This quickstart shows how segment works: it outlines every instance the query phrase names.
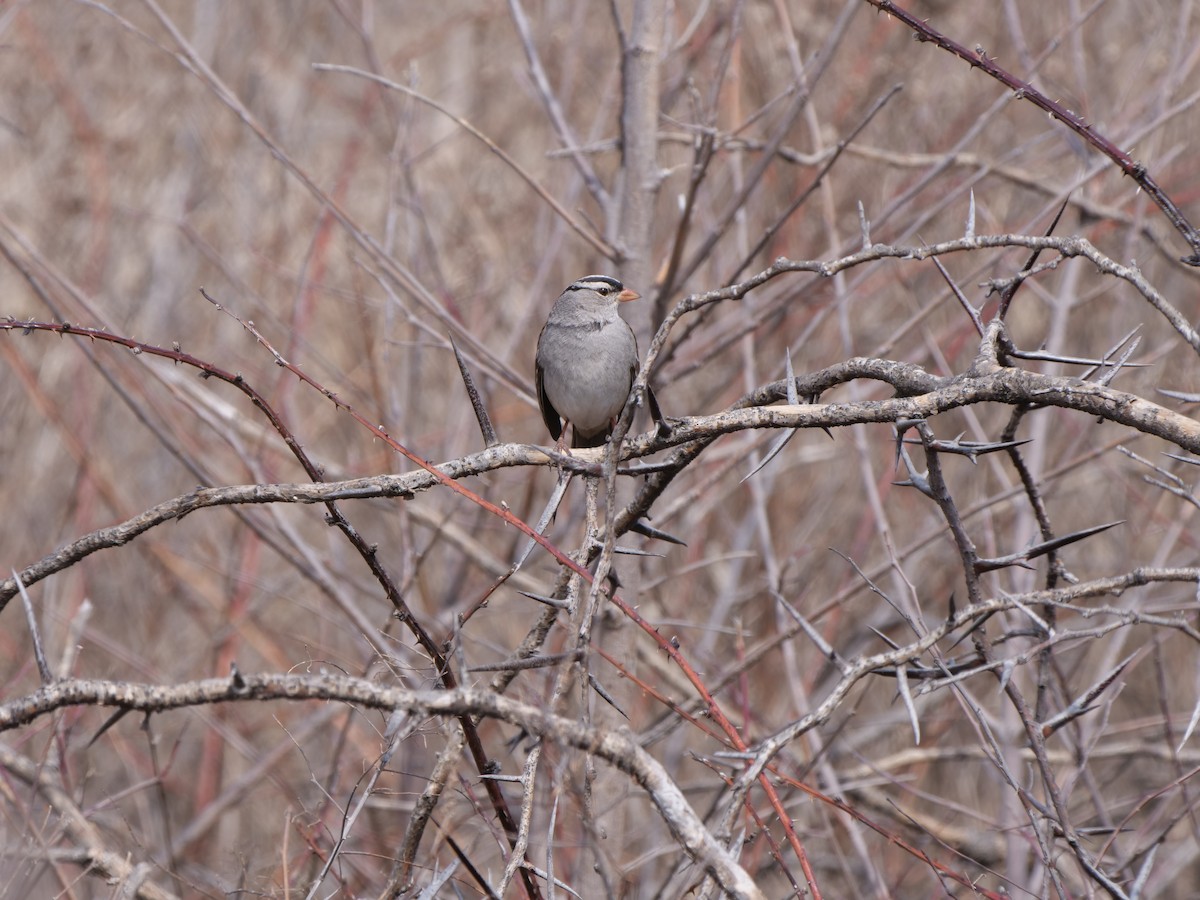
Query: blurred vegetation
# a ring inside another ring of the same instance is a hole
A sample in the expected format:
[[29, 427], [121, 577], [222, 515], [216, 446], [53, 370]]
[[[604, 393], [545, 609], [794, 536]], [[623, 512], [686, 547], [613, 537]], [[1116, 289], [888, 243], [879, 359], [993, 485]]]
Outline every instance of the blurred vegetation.
[[[913, 246], [961, 237], [973, 207], [976, 233], [1043, 234], [1065, 200], [1057, 234], [1080, 234], [1145, 277], [1195, 322], [1197, 273], [1177, 260], [1189, 250], [1135, 183], [1058, 123], [863, 2], [679, 2], [660, 6], [657, 169], [646, 241], [626, 231], [622, 39], [635, 34], [634, 5], [473, 2], [50, 2], [0, 5], [0, 315], [102, 328], [239, 372], [277, 411], [329, 480], [412, 470], [412, 465], [287, 371], [198, 289], [256, 327], [288, 360], [428, 461], [455, 459], [483, 446], [448, 339], [463, 347], [502, 441], [548, 444], [530, 389], [539, 326], [564, 285], [589, 272], [613, 272], [647, 298], [631, 315], [644, 352], [663, 313], [686, 295], [720, 288], [787, 258], [836, 259], [862, 247], [860, 206], [873, 241]], [[779, 433], [752, 429], [723, 437], [675, 479], [653, 510], [652, 524], [686, 540], [686, 549], [630, 535], [620, 542], [655, 554], [616, 558], [623, 596], [681, 648], [751, 746], [819, 705], [840, 674], [780, 604], [792, 604], [846, 660], [913, 640], [912, 621], [934, 627], [964, 595], [963, 567], [938, 507], [903, 482], [891, 426], [801, 430], [767, 467], [743, 482]], [[28, 588], [57, 675], [170, 684], [240, 672], [344, 673], [413, 689], [437, 686], [436, 674], [360, 558], [315, 504], [202, 509]], [[152, 865], [151, 881], [183, 897], [307, 893], [383, 748], [386, 715], [314, 702], [219, 704], [106, 724], [110, 709], [74, 708], [4, 735], [6, 746], [50, 772], [118, 853]], [[885, 835], [897, 836], [990, 890], [1017, 896], [1078, 896], [1100, 892], [1043, 818], [1033, 822], [990, 756], [1043, 802], [1024, 729], [993, 674], [919, 697], [920, 744], [890, 676], [860, 681], [826, 725], [789, 744], [775, 760], [781, 771], [875, 821], [883, 835], [777, 781], [824, 897], [970, 895]], [[93, 341], [18, 332], [0, 335], [0, 564], [18, 571], [73, 540], [203, 485], [310, 481], [245, 397], [186, 368]], [[1141, 896], [1192, 897], [1200, 876], [1196, 738], [1179, 746], [1197, 701], [1199, 648], [1183, 633], [1138, 623], [1057, 646], [1048, 687], [1027, 664], [1041, 648], [1026, 616], [1011, 611], [986, 625], [1020, 664], [1005, 674], [1056, 711], [1134, 653], [1096, 710], [1046, 739], [1076, 830], [1127, 890], [1154, 849]], [[932, 262], [881, 260], [830, 277], [793, 273], [683, 320], [651, 381], [668, 416], [711, 415], [785, 372], [788, 352], [799, 375], [857, 356], [902, 360], [943, 376], [966, 371], [980, 348], [975, 328]], [[1189, 3], [928, 3], [911, 11], [1061, 101], [1138, 158], [1186, 212], [1198, 198], [1200, 24]], [[1061, 566], [1081, 580], [1198, 562], [1190, 470], [1169, 443], [1065, 409], [1033, 409], [1020, 426], [1024, 458], [1058, 534], [1123, 519], [1124, 525], [1061, 550]], [[340, 504], [431, 635], [450, 638], [456, 668], [506, 659], [544, 609], [506, 586], [458, 632], [455, 625], [517, 556], [524, 536], [449, 490]], [[580, 895], [681, 896], [701, 880], [636, 783], [572, 750], [545, 745], [529, 858], [543, 868], [554, 813], [553, 873]], [[1142, 344], [1116, 387], [1182, 409], [1156, 391], [1200, 392], [1196, 352], [1127, 285], [1075, 260], [1026, 281], [1007, 320], [1019, 348], [1096, 359], [1136, 328]], [[650, 692], [690, 705], [691, 686], [621, 615], [605, 613], [591, 636], [621, 667], [592, 656], [590, 668], [623, 715], [592, 694], [592, 721], [638, 734], [711, 826], [726, 795], [722, 747]], [[454, 726], [433, 718], [399, 745], [317, 895], [376, 896], [385, 888], [414, 805]], [[4, 789], [0, 897], [111, 896], [111, 888], [53, 852], [69, 843], [48, 807], [13, 775]], [[1014, 554], [1041, 538], [1014, 468], [996, 455], [942, 460], [955, 501], [982, 556]], [[423, 837], [415, 891], [464, 854], [495, 886], [509, 852], [474, 766], [464, 755]], [[805, 882], [769, 806], [754, 791], [735, 855], [771, 898]], [[556, 482], [554, 468], [517, 467], [466, 480], [468, 488], [534, 523]], [[0, 633], [0, 671], [7, 703], [40, 685], [20, 604], [9, 603]], [[944, 256], [948, 277], [979, 307], [985, 280], [1014, 276], [1029, 254], [1014, 248]], [[931, 423], [941, 439], [997, 440], [1012, 410], [996, 404], [948, 412]], [[1177, 583], [1103, 602], [1196, 624], [1195, 584]], [[481, 721], [480, 736], [505, 775], [519, 774], [531, 745], [515, 726]], [[1039, 590], [1049, 576], [1046, 559], [986, 575], [988, 597]], [[583, 488], [576, 482], [547, 535], [566, 550], [583, 541]], [[508, 695], [549, 706], [555, 668], [520, 674]], [[531, 47], [579, 150], [570, 154], [530, 70]], [[624, 254], [607, 260], [518, 174], [518, 166], [576, 222]], [[857, 381], [822, 396], [823, 403], [884, 399], [889, 386]], [[539, 550], [520, 574], [551, 594], [558, 566]], [[1158, 475], [1118, 446], [1182, 478], [1181, 497], [1145, 481]], [[460, 866], [442, 895], [480, 896], [481, 885]], [[466, 120], [511, 158], [509, 162], [412, 91]], [[655, 304], [678, 240], [683, 274]], [[405, 91], [317, 64], [354, 66], [409, 88]], [[1029, 361], [1031, 371], [1078, 375], [1080, 367]], [[486, 686], [491, 676], [458, 670], [460, 682]], [[544, 652], [572, 646], [561, 626]], [[505, 797], [519, 811], [520, 784], [505, 783]], [[641, 482], [622, 478], [619, 503]]]

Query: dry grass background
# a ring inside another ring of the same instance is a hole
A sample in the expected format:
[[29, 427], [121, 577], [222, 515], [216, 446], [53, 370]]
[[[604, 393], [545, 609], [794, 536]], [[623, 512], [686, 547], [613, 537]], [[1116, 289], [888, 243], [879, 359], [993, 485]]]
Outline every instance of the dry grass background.
[[[1041, 233], [1069, 193], [1059, 234], [1083, 234], [1118, 262], [1131, 262], [1193, 321], [1198, 276], [1176, 260], [1188, 250], [1136, 185], [1053, 120], [862, 2], [666, 3], [658, 119], [661, 180], [646, 244], [619, 266], [600, 257], [506, 163], [443, 114], [403, 93], [313, 63], [353, 65], [409, 86], [474, 124], [576, 217], [610, 240], [623, 240], [622, 222], [589, 191], [550, 122], [505, 2], [51, 2], [0, 4], [0, 315], [101, 327], [239, 372], [269, 400], [330, 480], [413, 468], [283, 368], [198, 288], [256, 326], [293, 363], [429, 461], [478, 451], [482, 443], [446, 338], [452, 327], [486, 349], [467, 353], [502, 441], [548, 443], [530, 392], [536, 332], [562, 286], [590, 271], [614, 271], [649, 298], [635, 314], [643, 350], [664, 310], [648, 302], [672, 252], [700, 132], [711, 125], [719, 144], [699, 190], [684, 259], [715, 229], [719, 237], [665, 304], [763, 269], [775, 258], [830, 259], [858, 250], [860, 202], [877, 241], [913, 245], [961, 236], [973, 191], [979, 233]], [[111, 710], [73, 707], [5, 734], [0, 897], [109, 896], [121, 888], [82, 874], [57, 808], [20, 778], [17, 753], [69, 794], [112, 852], [149, 865], [142, 884], [185, 896], [305, 896], [330, 852], [339, 856], [314, 895], [377, 896], [385, 887], [414, 806], [454, 725], [432, 717], [399, 745], [344, 845], [335, 842], [383, 748], [384, 714], [314, 701], [223, 704], [120, 720], [93, 741]], [[868, 425], [801, 432], [766, 469], [741, 482], [777, 434], [754, 429], [723, 437], [672, 483], [652, 519], [688, 547], [622, 538], [659, 555], [616, 559], [625, 597], [681, 647], [751, 745], [819, 704], [839, 675], [824, 657], [778, 604], [784, 597], [847, 659], [913, 639], [907, 623], [853, 568], [932, 627], [963, 594], [962, 565], [936, 506], [900, 482], [891, 427]], [[434, 672], [361, 560], [316, 504], [203, 509], [29, 587], [50, 659], [60, 675], [169, 684], [240, 672], [342, 673], [416, 689], [435, 686]], [[68, 542], [202, 485], [309, 480], [245, 397], [184, 367], [75, 337], [0, 335], [0, 566], [19, 570]], [[824, 726], [791, 743], [775, 761], [784, 774], [848, 805], [957, 873], [1015, 897], [1103, 895], [1058, 837], [1045, 836], [1059, 881], [1049, 878], [1029, 817], [988, 756], [998, 751], [1038, 803], [1045, 801], [1021, 723], [989, 672], [919, 698], [920, 745], [890, 676], [862, 680]], [[1091, 712], [1046, 741], [1077, 830], [1127, 891], [1153, 848], [1141, 897], [1200, 897], [1195, 737], [1176, 751], [1197, 699], [1200, 647], [1177, 630], [1132, 625], [1056, 645], [1052, 713], [1131, 653], [1134, 660]], [[1188, 0], [1152, 3], [914, 2], [913, 12], [1059, 99], [1143, 162], [1186, 212], [1196, 209], [1200, 16]], [[979, 339], [932, 262], [878, 261], [829, 278], [793, 273], [684, 321], [653, 383], [668, 415], [711, 414], [785, 372], [785, 352], [807, 373], [857, 355], [902, 360], [942, 375], [966, 370]], [[1028, 415], [1019, 434], [1058, 533], [1121, 519], [1126, 524], [1062, 551], [1062, 564], [1082, 580], [1197, 561], [1194, 504], [1151, 485], [1119, 444], [1190, 481], [1192, 468], [1162, 456], [1169, 443], [1063, 408]], [[552, 811], [554, 875], [583, 896], [680, 896], [701, 880], [636, 783], [575, 751], [547, 742], [538, 775], [530, 859], [544, 868]], [[447, 490], [341, 504], [431, 634], [444, 637], [514, 557], [523, 541], [516, 530]], [[1170, 405], [1156, 390], [1200, 391], [1196, 353], [1125, 284], [1077, 260], [1027, 282], [1008, 320], [1018, 346], [1095, 358], [1138, 325], [1143, 342], [1118, 387]], [[606, 4], [525, 3], [533, 45], [589, 165], [614, 196], [620, 193], [621, 48]], [[603, 615], [592, 638], [624, 671], [592, 655], [591, 669], [703, 817], [725, 802], [720, 746], [633, 683], [637, 679], [686, 705], [695, 697], [675, 667], [620, 615]], [[825, 897], [969, 896], [900, 846], [784, 782], [777, 783]], [[469, 757], [461, 758], [416, 857], [416, 891], [456, 864], [443, 896], [482, 894], [454, 847], [495, 887], [508, 852]], [[943, 460], [951, 490], [983, 555], [1022, 550], [1039, 532], [1011, 465], [996, 456]], [[506, 587], [462, 629], [451, 656], [468, 667], [507, 658], [542, 609]], [[751, 793], [783, 861], [751, 818], [735, 853], [769, 897], [805, 881], [770, 808]], [[469, 479], [468, 487], [533, 523], [555, 483], [553, 468], [516, 467]], [[0, 634], [0, 673], [9, 702], [40, 684], [20, 603], [8, 604]], [[1009, 248], [944, 257], [951, 278], [979, 305], [982, 280], [1014, 275], [1028, 252]], [[1104, 603], [1196, 621], [1194, 583], [1135, 590]], [[744, 257], [882, 96], [903, 84], [745, 270]], [[992, 404], [935, 418], [939, 438], [996, 439], [1011, 410]], [[482, 721], [480, 735], [504, 774], [519, 774], [532, 744], [511, 725]], [[1047, 579], [1046, 562], [987, 575], [987, 596], [1036, 590]], [[582, 486], [576, 483], [548, 535], [567, 550], [582, 540]], [[1028, 617], [1007, 612], [987, 624], [993, 639], [1024, 629], [1004, 655], [1033, 654]], [[508, 694], [549, 706], [556, 668], [519, 675]], [[784, 149], [726, 225], [721, 220], [783, 127]], [[519, 576], [549, 594], [557, 567], [539, 551]], [[280, 158], [284, 156], [341, 206], [354, 228], [334, 218]], [[259, 124], [235, 116], [212, 81], [188, 72], [193, 53]], [[855, 381], [822, 400], [886, 398], [887, 386]], [[811, 95], [788, 122], [800, 63]], [[621, 718], [593, 694], [591, 718], [608, 728]], [[1009, 673], [1032, 697], [1034, 665]], [[1033, 371], [1078, 374], [1078, 367], [1030, 362]], [[387, 268], [353, 231], [355, 227], [394, 262]], [[560, 626], [545, 652], [570, 646]], [[503, 785], [515, 811], [521, 786]]]

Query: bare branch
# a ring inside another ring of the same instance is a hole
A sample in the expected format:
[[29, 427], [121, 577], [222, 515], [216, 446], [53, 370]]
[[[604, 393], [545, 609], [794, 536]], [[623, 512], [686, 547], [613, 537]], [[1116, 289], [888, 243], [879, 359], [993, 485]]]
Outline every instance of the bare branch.
[[0, 731], [10, 730], [55, 710], [80, 705], [114, 706], [150, 713], [214, 703], [280, 700], [336, 700], [374, 709], [403, 710], [412, 715], [482, 716], [507, 721], [543, 739], [593, 752], [633, 778], [647, 793], [685, 850], [734, 897], [758, 898], [763, 896], [744, 869], [714, 840], [665, 769], [628, 737], [611, 731], [605, 732], [489, 692], [461, 688], [441, 691], [414, 691], [382, 687], [360, 679], [328, 675], [246, 675], [239, 684], [229, 679], [211, 679], [172, 686], [70, 679], [57, 682], [29, 695], [0, 705]]

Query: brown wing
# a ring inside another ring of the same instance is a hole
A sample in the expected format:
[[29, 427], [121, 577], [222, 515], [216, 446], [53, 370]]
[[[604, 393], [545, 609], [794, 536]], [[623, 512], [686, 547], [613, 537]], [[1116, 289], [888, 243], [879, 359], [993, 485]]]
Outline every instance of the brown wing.
[[563, 428], [560, 415], [552, 404], [544, 389], [544, 375], [542, 365], [536, 365], [535, 376], [538, 403], [544, 421], [551, 435], [556, 441], [560, 438]]

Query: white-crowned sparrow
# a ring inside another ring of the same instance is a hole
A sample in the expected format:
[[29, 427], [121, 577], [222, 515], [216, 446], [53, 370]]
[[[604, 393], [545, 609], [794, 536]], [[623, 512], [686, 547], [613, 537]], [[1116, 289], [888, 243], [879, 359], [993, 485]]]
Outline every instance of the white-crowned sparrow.
[[628, 397], [639, 363], [635, 334], [618, 312], [619, 303], [638, 299], [640, 294], [625, 288], [619, 280], [605, 275], [591, 275], [573, 282], [557, 299], [539, 336], [536, 355], [536, 380], [538, 400], [544, 421], [561, 450], [564, 446], [566, 423], [573, 425], [573, 448], [601, 447], [609, 436]]

